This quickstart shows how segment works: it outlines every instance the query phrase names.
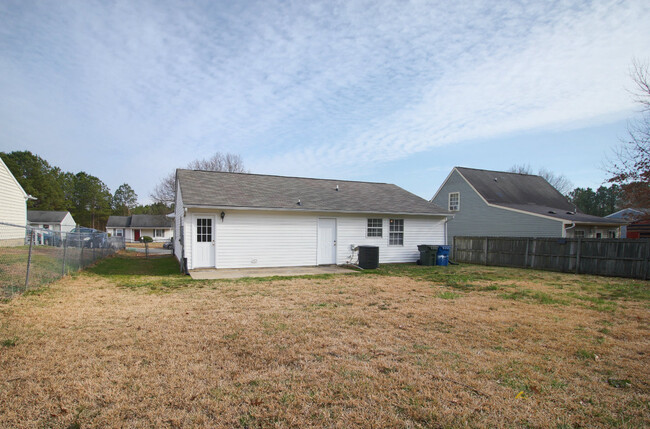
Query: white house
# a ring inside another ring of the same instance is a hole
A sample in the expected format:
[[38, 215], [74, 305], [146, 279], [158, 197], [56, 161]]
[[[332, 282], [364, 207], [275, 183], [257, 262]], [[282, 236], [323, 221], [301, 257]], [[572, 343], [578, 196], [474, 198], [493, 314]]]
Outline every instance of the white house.
[[47, 229], [58, 232], [68, 232], [75, 228], [76, 224], [71, 214], [67, 211], [50, 211], [28, 210], [27, 213], [27, 219], [30, 226], [38, 228]]
[[132, 242], [139, 241], [142, 236], [150, 236], [155, 242], [168, 241], [172, 238], [173, 232], [173, 220], [165, 215], [133, 215], [131, 216], [110, 216], [107, 222], [106, 231], [113, 236], [124, 237], [126, 242]]
[[25, 244], [25, 228], [27, 224], [27, 210], [26, 203], [29, 196], [20, 185], [2, 159], [0, 157], [0, 246], [17, 246]]
[[47, 238], [49, 233], [40, 230], [50, 230], [56, 232], [68, 232], [75, 228], [76, 224], [71, 214], [67, 211], [51, 211], [29, 210], [27, 212], [27, 219], [28, 223], [31, 227], [38, 228], [35, 232], [34, 239], [36, 244], [44, 244], [48, 243]]
[[618, 238], [622, 222], [581, 213], [558, 191], [540, 176], [506, 172], [454, 167], [430, 202], [445, 207], [455, 216], [448, 224], [448, 238], [452, 244], [454, 236], [559, 237], [610, 238]]
[[445, 244], [445, 224], [449, 213], [435, 205], [392, 184], [205, 171], [176, 170], [176, 183], [174, 253], [187, 269], [212, 267], [223, 268], [306, 266], [353, 263], [357, 261], [356, 246], [370, 245], [379, 247], [379, 262], [415, 262], [419, 257], [418, 244]]

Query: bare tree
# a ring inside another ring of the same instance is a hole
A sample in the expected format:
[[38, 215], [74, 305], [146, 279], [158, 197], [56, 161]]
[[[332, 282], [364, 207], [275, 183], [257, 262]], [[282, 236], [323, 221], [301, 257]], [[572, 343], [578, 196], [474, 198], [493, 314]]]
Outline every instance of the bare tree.
[[646, 209], [650, 208], [650, 68], [648, 64], [635, 60], [632, 65], [630, 74], [635, 84], [635, 88], [632, 92], [633, 98], [641, 107], [638, 118], [628, 124], [628, 136], [614, 151], [614, 159], [609, 161], [607, 171], [611, 176], [609, 182], [619, 184], [623, 191], [626, 204], [636, 208]]
[[[236, 154], [216, 152], [212, 157], [208, 158], [192, 160], [185, 168], [194, 170], [215, 171], [220, 171], [238, 173], [244, 173], [248, 172], [245, 168], [241, 156]], [[175, 195], [175, 173], [170, 173], [163, 177], [150, 195], [153, 200], [157, 203], [162, 203], [170, 207], [174, 203]]]
[[[572, 182], [564, 175], [558, 175], [544, 168], [540, 168], [536, 174], [540, 176], [544, 179], [563, 195], [568, 195], [573, 188]], [[529, 164], [516, 164], [508, 170], [512, 173], [527, 174], [531, 175], [535, 174], [532, 168]]]

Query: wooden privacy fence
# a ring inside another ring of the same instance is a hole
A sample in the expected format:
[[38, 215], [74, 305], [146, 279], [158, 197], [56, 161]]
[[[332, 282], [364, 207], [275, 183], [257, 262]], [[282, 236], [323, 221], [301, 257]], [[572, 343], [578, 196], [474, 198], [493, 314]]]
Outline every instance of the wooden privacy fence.
[[580, 274], [588, 274], [646, 279], [650, 278], [650, 239], [624, 239], [544, 238], [510, 237], [454, 237], [453, 250], [453, 260], [458, 262], [509, 267], [520, 267]]

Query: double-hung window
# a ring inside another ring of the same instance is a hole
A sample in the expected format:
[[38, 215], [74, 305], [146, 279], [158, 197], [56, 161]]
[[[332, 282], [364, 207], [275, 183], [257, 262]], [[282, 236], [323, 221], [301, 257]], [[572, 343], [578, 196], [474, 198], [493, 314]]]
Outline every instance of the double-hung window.
[[164, 229], [154, 229], [154, 237], [164, 237]]
[[460, 193], [458, 192], [451, 192], [453, 193], [449, 193], [449, 202], [448, 207], [449, 211], [459, 211], [460, 205]]
[[378, 218], [380, 219], [367, 219], [367, 237], [382, 237], [382, 219]]
[[403, 246], [404, 242], [404, 219], [390, 219], [389, 224], [389, 245]]

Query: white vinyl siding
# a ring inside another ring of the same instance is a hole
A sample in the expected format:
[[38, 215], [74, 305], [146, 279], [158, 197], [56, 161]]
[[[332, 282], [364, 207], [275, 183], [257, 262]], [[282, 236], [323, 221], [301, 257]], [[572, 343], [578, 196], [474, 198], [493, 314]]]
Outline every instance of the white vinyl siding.
[[175, 208], [174, 231], [173, 235], [174, 239], [174, 244], [173, 248], [174, 254], [179, 262], [182, 263], [185, 243], [184, 237], [182, 233], [185, 229], [184, 223], [185, 221], [180, 187], [177, 183], [175, 204]]
[[[196, 227], [192, 219], [200, 214], [217, 216], [214, 228], [216, 243], [216, 268], [237, 268], [299, 266], [312, 266], [317, 264], [318, 217], [335, 218], [337, 242], [336, 251], [336, 264], [356, 262], [356, 255], [350, 247], [366, 244], [380, 246], [380, 263], [397, 262], [415, 262], [419, 256], [417, 244], [444, 244], [444, 217], [404, 216], [404, 241], [402, 246], [388, 246], [388, 233], [381, 237], [367, 237], [368, 218], [381, 219], [377, 216], [315, 213], [296, 213], [261, 211], [225, 210], [226, 214], [223, 222], [217, 217], [222, 210], [202, 211], [190, 209], [185, 217], [185, 241], [187, 245], [185, 252], [189, 269], [193, 267], [191, 259], [191, 242], [195, 239]], [[381, 222], [384, 229], [388, 228], [389, 217], [382, 217]]]
[[[0, 222], [10, 223], [14, 225], [27, 226], [27, 220], [26, 195], [14, 178], [11, 172], [0, 158]], [[25, 233], [25, 229], [2, 225], [0, 225], [0, 246], [20, 245], [24, 244]]]

